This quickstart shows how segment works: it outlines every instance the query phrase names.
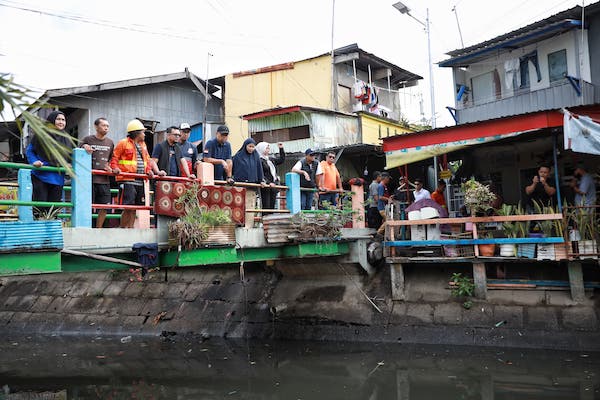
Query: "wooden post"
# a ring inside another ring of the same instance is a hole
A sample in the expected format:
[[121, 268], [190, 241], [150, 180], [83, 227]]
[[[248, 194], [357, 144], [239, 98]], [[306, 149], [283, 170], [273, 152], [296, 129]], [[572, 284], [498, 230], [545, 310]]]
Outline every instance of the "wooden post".
[[571, 292], [571, 296], [574, 301], [579, 302], [583, 301], [585, 298], [584, 283], [583, 278], [582, 267], [581, 262], [568, 262], [568, 271], [570, 287]]
[[364, 197], [364, 186], [351, 185], [351, 191], [353, 192], [352, 199], [352, 207], [353, 213], [352, 228], [365, 228], [365, 220]]
[[405, 300], [405, 283], [404, 276], [403, 267], [401, 263], [390, 263], [390, 268], [392, 291], [392, 300], [398, 300], [402, 301]]
[[92, 228], [92, 183], [91, 160], [91, 155], [81, 148], [77, 148], [73, 150], [73, 170], [75, 175], [71, 181], [72, 190], [71, 191], [71, 200], [73, 204], [71, 222], [73, 227], [80, 228]]
[[[32, 193], [33, 191], [31, 177], [31, 170], [27, 169], [18, 169], [18, 200], [23, 201], [32, 201]], [[18, 217], [20, 222], [33, 222], [33, 212], [31, 206], [18, 206]]]
[[487, 283], [485, 263], [481, 262], [473, 262], [473, 268], [474, 286], [475, 284], [474, 293], [476, 298], [481, 299], [487, 299]]

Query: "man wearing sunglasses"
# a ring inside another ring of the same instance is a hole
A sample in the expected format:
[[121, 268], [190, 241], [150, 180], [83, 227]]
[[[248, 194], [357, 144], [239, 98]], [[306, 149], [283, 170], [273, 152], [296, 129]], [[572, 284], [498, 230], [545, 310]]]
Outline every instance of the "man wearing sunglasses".
[[166, 141], [156, 144], [153, 150], [152, 155], [153, 160], [157, 164], [159, 169], [165, 171], [168, 176], [185, 176], [192, 179], [196, 177], [189, 170], [187, 162], [183, 156], [179, 143], [181, 135], [179, 130], [176, 126], [172, 126], [166, 129]]
[[320, 165], [322, 174], [317, 175], [317, 179], [319, 191], [319, 208], [323, 210], [325, 201], [332, 206], [338, 206], [339, 193], [342, 191], [342, 184], [340, 175], [335, 163], [336, 154], [332, 152], [328, 152], [325, 160], [321, 161]]

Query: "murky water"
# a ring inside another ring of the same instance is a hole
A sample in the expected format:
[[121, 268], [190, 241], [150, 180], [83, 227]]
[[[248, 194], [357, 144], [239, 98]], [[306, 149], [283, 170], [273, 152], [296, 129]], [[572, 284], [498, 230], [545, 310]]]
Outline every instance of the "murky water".
[[48, 339], [22, 338], [3, 339], [0, 343], [0, 399], [287, 399], [394, 399], [398, 400], [443, 399], [600, 399], [600, 353], [533, 350], [510, 350], [486, 348], [299, 342], [273, 342], [179, 339], [175, 342], [136, 338], [116, 338]]

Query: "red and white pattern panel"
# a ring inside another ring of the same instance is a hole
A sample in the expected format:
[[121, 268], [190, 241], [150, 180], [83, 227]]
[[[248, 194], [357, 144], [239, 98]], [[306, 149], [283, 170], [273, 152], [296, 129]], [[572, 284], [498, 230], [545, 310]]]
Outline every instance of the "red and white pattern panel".
[[[234, 222], [240, 224], [244, 224], [245, 214], [245, 188], [225, 186], [203, 186], [199, 192], [198, 199], [201, 209], [206, 210], [222, 209], [228, 211]], [[164, 181], [160, 181], [156, 183], [155, 196], [155, 214], [176, 217], [183, 215], [183, 207], [174, 201], [182, 195], [190, 184], [186, 183]]]

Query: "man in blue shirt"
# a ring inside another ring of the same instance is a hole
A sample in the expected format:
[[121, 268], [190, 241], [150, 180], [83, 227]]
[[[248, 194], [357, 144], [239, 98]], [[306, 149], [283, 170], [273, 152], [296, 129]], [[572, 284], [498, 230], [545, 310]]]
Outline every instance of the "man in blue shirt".
[[227, 180], [229, 184], [233, 182], [232, 175], [232, 162], [231, 147], [228, 141], [229, 130], [227, 126], [222, 125], [217, 128], [216, 137], [207, 141], [203, 153], [204, 155], [203, 160], [214, 165], [214, 180]]
[[[587, 168], [581, 163], [579, 163], [574, 172], [574, 178], [571, 184], [572, 187], [575, 192], [575, 206], [593, 206], [596, 202], [596, 189], [593, 177], [587, 172]], [[579, 184], [577, 184], [577, 179], [579, 179]]]
[[179, 128], [181, 135], [179, 142], [183, 158], [186, 160], [190, 174], [196, 172], [199, 160], [198, 159], [198, 151], [196, 147], [189, 140], [191, 129], [190, 125], [187, 123], [181, 123]]

